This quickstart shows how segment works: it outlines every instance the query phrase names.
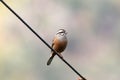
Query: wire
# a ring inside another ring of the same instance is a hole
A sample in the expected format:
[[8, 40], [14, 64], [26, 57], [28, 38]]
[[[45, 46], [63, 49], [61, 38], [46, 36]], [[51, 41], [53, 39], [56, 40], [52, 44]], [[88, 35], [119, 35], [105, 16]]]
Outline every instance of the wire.
[[76, 70], [64, 59], [50, 46], [47, 42], [34, 31], [31, 27], [31, 26], [28, 25], [18, 14], [14, 11], [2, 0], [0, 0], [6, 8], [8, 8], [20, 21], [28, 28], [41, 40], [44, 44], [54, 52], [55, 52], [58, 57], [71, 68], [74, 72], [84, 80], [87, 80]]

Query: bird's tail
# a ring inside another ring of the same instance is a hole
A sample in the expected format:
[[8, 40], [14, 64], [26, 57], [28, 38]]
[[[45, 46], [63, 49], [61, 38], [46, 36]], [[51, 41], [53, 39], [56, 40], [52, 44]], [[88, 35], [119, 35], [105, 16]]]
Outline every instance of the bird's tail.
[[53, 53], [52, 56], [51, 55], [48, 61], [47, 60], [47, 65], [50, 65], [55, 55]]

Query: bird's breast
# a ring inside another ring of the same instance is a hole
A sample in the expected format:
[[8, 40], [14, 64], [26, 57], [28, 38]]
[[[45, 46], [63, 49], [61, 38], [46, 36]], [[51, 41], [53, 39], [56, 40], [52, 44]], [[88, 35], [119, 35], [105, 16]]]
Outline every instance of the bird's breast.
[[53, 47], [57, 52], [61, 53], [63, 50], [64, 52], [64, 50], [66, 47], [67, 43], [67, 39], [61, 38], [57, 38], [54, 40], [54, 44]]

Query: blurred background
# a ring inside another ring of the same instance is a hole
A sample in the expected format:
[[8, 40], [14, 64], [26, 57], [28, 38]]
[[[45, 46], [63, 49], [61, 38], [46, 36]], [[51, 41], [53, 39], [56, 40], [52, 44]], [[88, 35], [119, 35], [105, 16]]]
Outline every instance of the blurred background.
[[[85, 77], [89, 80], [120, 80], [120, 7], [120, 0], [5, 0], [5, 2], [23, 18], [27, 23], [31, 25], [34, 30], [44, 39], [50, 44], [52, 43], [52, 40], [57, 30], [62, 28], [66, 29], [68, 33], [67, 38], [68, 36], [68, 45], [66, 49], [63, 53], [64, 58], [79, 72]], [[78, 76], [63, 62], [56, 56], [50, 66], [47, 66], [46, 63], [49, 57], [50, 53], [50, 49], [45, 45], [29, 30], [5, 7], [0, 2], [0, 80], [77, 80]]]

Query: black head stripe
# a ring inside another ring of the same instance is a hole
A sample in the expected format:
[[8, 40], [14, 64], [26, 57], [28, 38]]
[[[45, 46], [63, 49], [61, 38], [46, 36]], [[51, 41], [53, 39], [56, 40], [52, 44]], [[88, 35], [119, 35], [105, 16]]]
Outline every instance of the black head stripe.
[[59, 29], [57, 33], [58, 34], [65, 33], [67, 32], [63, 29]]
[[63, 31], [59, 33], [63, 33], [67, 32], [63, 29], [59, 29], [60, 32], [60, 30]]

